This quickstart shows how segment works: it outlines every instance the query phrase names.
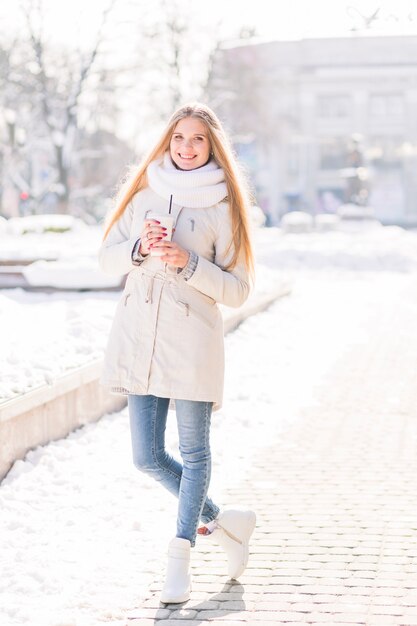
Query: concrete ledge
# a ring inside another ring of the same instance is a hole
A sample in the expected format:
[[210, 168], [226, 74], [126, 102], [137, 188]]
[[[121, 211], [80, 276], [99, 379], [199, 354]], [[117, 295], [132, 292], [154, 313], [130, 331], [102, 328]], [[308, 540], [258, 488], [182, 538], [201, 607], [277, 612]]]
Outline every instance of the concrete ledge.
[[[95, 421], [108, 412], [119, 411], [126, 405], [126, 397], [108, 392], [99, 385], [102, 363], [100, 359], [72, 371], [60, 378], [51, 385], [43, 385], [24, 394], [0, 404], [0, 480], [5, 476], [15, 461], [23, 458], [30, 449], [64, 437], [73, 430], [87, 423]], [[281, 283], [268, 293], [252, 297], [239, 309], [222, 308], [225, 334], [235, 329], [244, 319], [265, 309], [278, 298], [291, 293], [290, 285]]]
[[69, 372], [60, 377], [54, 384], [50, 385], [45, 384], [31, 390], [24, 394], [1, 403], [0, 406], [0, 425], [4, 422], [32, 409], [35, 407], [43, 405], [76, 389], [97, 379], [97, 375], [102, 361], [99, 359], [94, 361]]
[[[64, 437], [76, 428], [97, 420], [105, 413], [120, 410], [126, 405], [126, 397], [109, 394], [97, 383], [101, 365], [97, 363], [93, 365], [89, 365], [63, 377], [50, 386], [46, 385], [17, 398], [5, 402], [0, 405], [0, 480], [4, 477], [17, 459], [22, 459], [30, 449]], [[91, 380], [91, 375], [95, 369], [95, 377]]]

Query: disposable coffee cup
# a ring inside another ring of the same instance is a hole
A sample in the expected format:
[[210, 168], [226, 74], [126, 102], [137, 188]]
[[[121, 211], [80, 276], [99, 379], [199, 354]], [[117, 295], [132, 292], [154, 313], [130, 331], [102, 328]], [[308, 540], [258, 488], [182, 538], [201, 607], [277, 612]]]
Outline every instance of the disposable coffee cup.
[[[147, 219], [151, 219], [159, 221], [161, 226], [166, 228], [166, 235], [162, 240], [171, 241], [172, 239], [172, 233], [174, 222], [175, 221], [173, 216], [169, 214], [165, 214], [153, 212], [149, 212], [146, 216]], [[159, 257], [164, 255], [164, 252], [155, 248], [151, 248], [150, 252], [150, 256]]]

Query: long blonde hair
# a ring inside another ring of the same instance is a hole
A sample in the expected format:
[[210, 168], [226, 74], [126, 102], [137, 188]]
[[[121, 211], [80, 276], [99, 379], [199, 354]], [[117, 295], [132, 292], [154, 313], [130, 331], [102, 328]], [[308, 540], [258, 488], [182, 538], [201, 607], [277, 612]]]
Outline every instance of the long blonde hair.
[[220, 121], [214, 112], [206, 105], [199, 103], [192, 103], [180, 107], [171, 117], [166, 128], [156, 145], [139, 165], [131, 165], [126, 179], [117, 192], [115, 200], [116, 207], [110, 215], [108, 221], [103, 239], [105, 239], [113, 225], [121, 216], [134, 195], [148, 185], [146, 169], [151, 162], [162, 157], [169, 148], [172, 135], [178, 122], [187, 117], [197, 118], [204, 124], [207, 130], [211, 151], [216, 162], [224, 170], [225, 180], [227, 187], [227, 196], [232, 226], [232, 239], [230, 243], [229, 250], [233, 247], [233, 255], [225, 270], [232, 270], [241, 257], [247, 269], [253, 276], [254, 268], [254, 257], [250, 237], [248, 210], [251, 201], [251, 197], [247, 183], [239, 168], [229, 141]]

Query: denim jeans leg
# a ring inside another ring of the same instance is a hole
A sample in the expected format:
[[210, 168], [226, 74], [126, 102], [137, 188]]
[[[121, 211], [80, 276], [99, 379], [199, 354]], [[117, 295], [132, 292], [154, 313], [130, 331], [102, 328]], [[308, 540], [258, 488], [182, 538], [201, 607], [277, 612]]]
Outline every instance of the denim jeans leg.
[[213, 402], [206, 402], [182, 400], [176, 400], [176, 409], [180, 452], [183, 462], [183, 467], [180, 485], [177, 524], [177, 536], [190, 540], [192, 546], [195, 545], [198, 524], [203, 512], [206, 503], [206, 521], [215, 518], [220, 511], [210, 500], [207, 504], [207, 493], [210, 481], [211, 473], [210, 425]]
[[[128, 401], [133, 461], [135, 466], [141, 471], [146, 473], [159, 482], [175, 496], [179, 497], [180, 487], [183, 469], [182, 464], [166, 452], [165, 445], [165, 434], [169, 403], [169, 399], [148, 395], [142, 395], [128, 394]], [[201, 515], [202, 522], [207, 523], [216, 518], [220, 509], [207, 497]]]
[[181, 464], [165, 451], [165, 436], [169, 399], [148, 395], [138, 395], [128, 394], [128, 401], [132, 447], [133, 461], [136, 467], [159, 482], [173, 494], [178, 497], [182, 468]]

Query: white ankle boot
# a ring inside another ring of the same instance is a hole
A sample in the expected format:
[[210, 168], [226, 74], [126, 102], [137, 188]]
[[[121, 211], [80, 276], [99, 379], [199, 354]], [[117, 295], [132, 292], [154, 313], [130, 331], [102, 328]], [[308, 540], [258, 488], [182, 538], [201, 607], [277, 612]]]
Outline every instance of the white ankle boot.
[[237, 510], [231, 509], [223, 512], [215, 520], [217, 527], [210, 535], [226, 552], [228, 559], [228, 573], [231, 579], [236, 579], [242, 575], [247, 566], [249, 555], [249, 541], [255, 527], [256, 521], [256, 515], [253, 511], [247, 510]]
[[191, 545], [190, 540], [176, 537], [170, 541], [168, 551], [168, 559], [165, 583], [161, 593], [160, 600], [164, 603], [180, 603], [185, 602], [189, 599], [191, 588], [190, 565], [190, 557]]

